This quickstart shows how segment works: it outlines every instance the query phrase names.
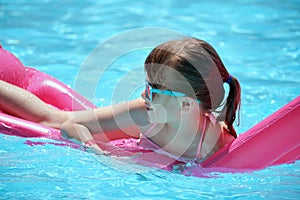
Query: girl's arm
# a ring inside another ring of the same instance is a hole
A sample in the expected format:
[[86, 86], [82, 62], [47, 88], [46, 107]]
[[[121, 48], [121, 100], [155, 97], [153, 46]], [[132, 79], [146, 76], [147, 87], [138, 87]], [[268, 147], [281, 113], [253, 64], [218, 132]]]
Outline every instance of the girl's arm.
[[69, 113], [54, 108], [48, 104], [44, 102], [36, 96], [28, 91], [4, 81], [0, 80], [0, 110], [4, 111], [4, 112], [23, 119], [34, 122], [38, 123], [43, 124], [50, 127], [59, 129], [62, 123], [69, 118]]
[[97, 140], [106, 141], [113, 139], [128, 137], [139, 137], [139, 126], [146, 126], [148, 122], [147, 117], [144, 100], [140, 98], [129, 102], [117, 105], [100, 108], [93, 110], [69, 112], [58, 110], [43, 101], [33, 94], [23, 89], [16, 86], [0, 80], [0, 110], [18, 117], [54, 128], [61, 129], [62, 133], [65, 133], [69, 136], [77, 139], [97, 149], [98, 146], [93, 144], [93, 134], [102, 133], [97, 135]]
[[106, 107], [94, 109], [94, 110], [72, 112], [72, 117], [62, 124], [61, 129], [62, 133], [66, 133], [70, 137], [75, 138], [84, 143], [86, 143], [93, 140], [93, 134], [97, 134], [97, 140], [108, 141], [114, 139], [126, 138], [131, 137], [138, 138], [140, 133], [139, 128], [147, 125], [148, 123], [147, 115], [143, 98], [139, 98], [129, 102]]

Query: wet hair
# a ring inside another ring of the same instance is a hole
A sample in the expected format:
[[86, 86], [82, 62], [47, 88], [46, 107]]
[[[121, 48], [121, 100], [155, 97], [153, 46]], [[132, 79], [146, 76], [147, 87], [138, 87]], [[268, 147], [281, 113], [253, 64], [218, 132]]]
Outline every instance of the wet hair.
[[[238, 137], [233, 127], [233, 123], [236, 118], [236, 112], [240, 109], [241, 91], [239, 81], [234, 77], [229, 74], [218, 54], [212, 46], [203, 40], [188, 37], [163, 43], [151, 51], [145, 61], [145, 69], [149, 82], [156, 83], [162, 87], [157, 89], [168, 89], [182, 92], [201, 101], [201, 105], [204, 112], [214, 112], [219, 113], [217, 120], [220, 121], [224, 121], [231, 135]], [[170, 70], [175, 71], [183, 77], [181, 78], [176, 77], [176, 80], [166, 80], [166, 73], [170, 72]], [[225, 93], [224, 86], [226, 82], [229, 84], [229, 92], [226, 101], [223, 103]], [[181, 84], [175, 84], [183, 80], [193, 89], [190, 91]]]

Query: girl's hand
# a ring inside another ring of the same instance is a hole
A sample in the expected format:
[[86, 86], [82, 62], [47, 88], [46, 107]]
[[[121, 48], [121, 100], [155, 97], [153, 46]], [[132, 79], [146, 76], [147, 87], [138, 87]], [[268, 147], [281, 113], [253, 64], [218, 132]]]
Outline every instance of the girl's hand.
[[93, 140], [89, 140], [84, 143], [84, 146], [92, 149], [93, 152], [98, 155], [107, 155], [105, 156], [111, 155], [111, 153], [107, 151], [103, 150], [97, 145], [95, 140], [91, 139]]

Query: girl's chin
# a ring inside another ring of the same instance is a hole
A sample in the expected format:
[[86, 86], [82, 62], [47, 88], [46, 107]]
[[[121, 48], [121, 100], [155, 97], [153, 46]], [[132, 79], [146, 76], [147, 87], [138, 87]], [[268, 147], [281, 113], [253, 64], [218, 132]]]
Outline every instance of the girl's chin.
[[148, 119], [149, 123], [156, 124], [165, 124], [166, 122], [166, 121], [165, 117], [160, 116], [157, 112], [152, 111], [154, 110], [149, 111], [151, 110], [147, 111], [148, 117]]
[[149, 123], [158, 123], [156, 122], [157, 120], [156, 121], [157, 118], [152, 110], [148, 110], [147, 112], [148, 116], [148, 119]]

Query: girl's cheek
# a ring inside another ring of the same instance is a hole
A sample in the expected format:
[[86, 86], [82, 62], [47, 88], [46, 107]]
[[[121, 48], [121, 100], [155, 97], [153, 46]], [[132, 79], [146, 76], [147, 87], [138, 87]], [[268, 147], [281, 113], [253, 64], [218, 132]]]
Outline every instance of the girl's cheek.
[[167, 123], [168, 113], [167, 111], [162, 105], [158, 104], [154, 104], [153, 106], [152, 104], [152, 109], [154, 110], [148, 111], [148, 119], [150, 123], [161, 123], [159, 124]]

